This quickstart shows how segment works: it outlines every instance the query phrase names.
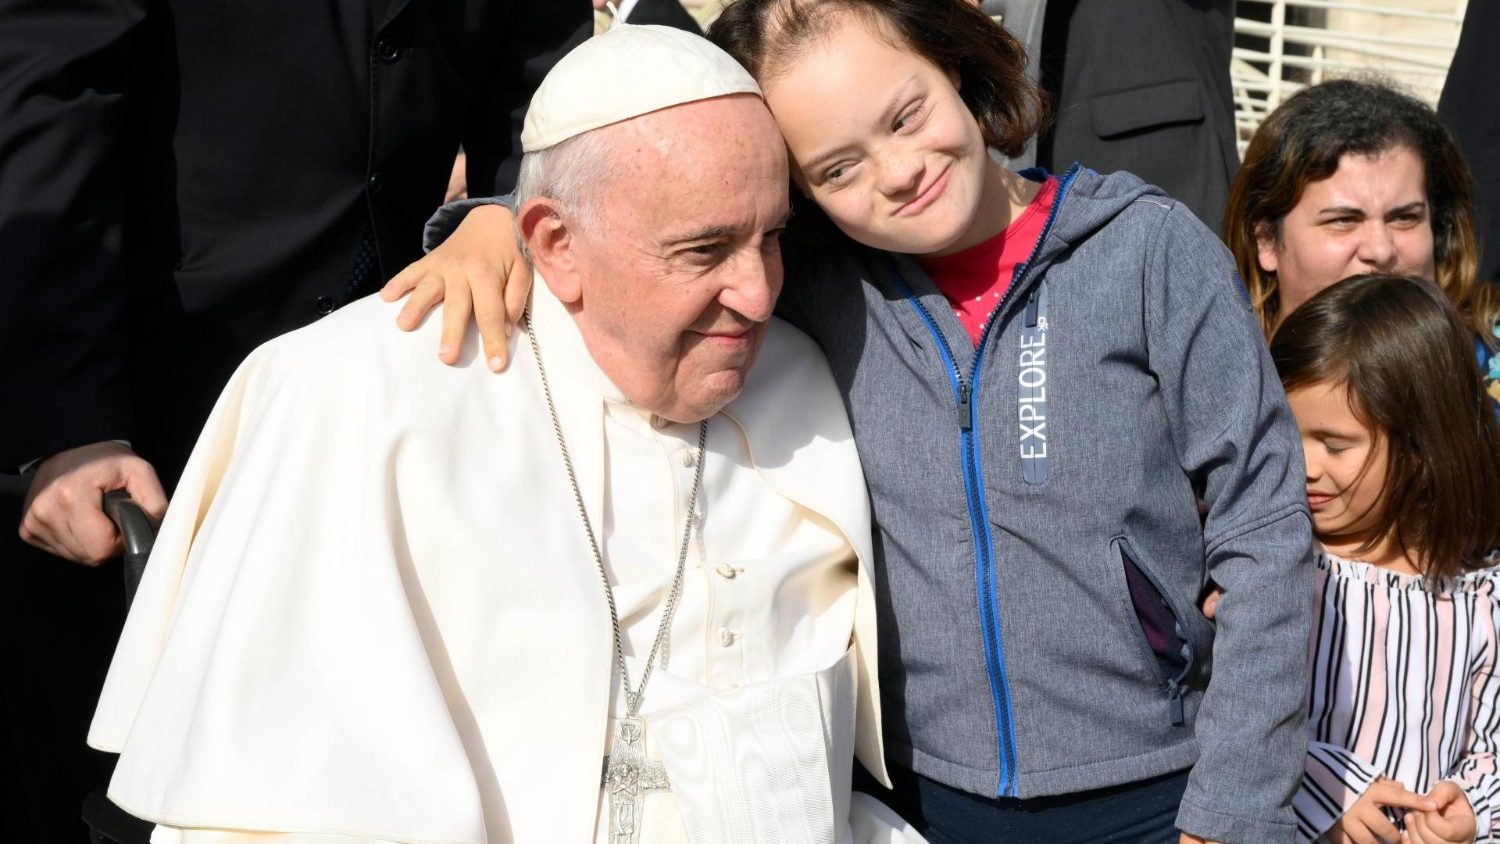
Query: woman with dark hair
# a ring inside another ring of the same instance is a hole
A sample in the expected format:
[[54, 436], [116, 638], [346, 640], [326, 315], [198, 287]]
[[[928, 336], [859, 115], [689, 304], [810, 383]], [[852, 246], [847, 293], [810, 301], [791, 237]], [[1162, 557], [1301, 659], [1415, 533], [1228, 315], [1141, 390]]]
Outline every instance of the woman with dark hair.
[[[1042, 106], [1020, 45], [969, 0], [742, 0], [727, 7], [709, 35], [753, 73], [786, 140], [800, 210], [777, 247], [768, 241], [767, 268], [784, 258], [787, 274], [777, 311], [820, 343], [844, 397], [873, 501], [884, 735], [896, 790], [881, 798], [936, 841], [1150, 842], [1291, 840], [1291, 807], [1303, 760], [1310, 533], [1292, 419], [1222, 243], [1184, 207], [1129, 174], [1009, 172], [990, 153], [1015, 154], [1042, 122]], [[419, 313], [468, 263], [451, 249], [402, 274], [404, 285], [428, 278], [406, 308]], [[504, 270], [518, 258], [490, 228], [480, 266]], [[1209, 576], [1224, 588], [1216, 630], [1196, 607]], [[722, 238], [694, 246], [708, 263], [732, 252]], [[492, 277], [472, 299], [499, 302]]]
[[1300, 304], [1344, 277], [1371, 272], [1399, 272], [1433, 280], [1446, 293], [1473, 334], [1491, 398], [1500, 403], [1500, 358], [1491, 363], [1500, 304], [1494, 289], [1478, 280], [1470, 172], [1452, 136], [1431, 108], [1412, 97], [1373, 81], [1336, 80], [1305, 88], [1274, 110], [1255, 132], [1233, 185], [1225, 215], [1224, 234], [1267, 337]]

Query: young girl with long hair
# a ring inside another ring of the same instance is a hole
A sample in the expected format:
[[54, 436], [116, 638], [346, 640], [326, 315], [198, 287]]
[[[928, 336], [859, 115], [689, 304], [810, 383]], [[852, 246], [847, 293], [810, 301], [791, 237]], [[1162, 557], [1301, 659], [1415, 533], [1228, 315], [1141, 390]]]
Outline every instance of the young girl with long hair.
[[1500, 543], [1500, 431], [1483, 390], [1467, 327], [1439, 287], [1415, 277], [1366, 274], [1327, 287], [1289, 315], [1274, 336], [1271, 351], [1302, 433], [1308, 496], [1318, 543], [1309, 754], [1296, 806], [1300, 837], [1309, 840], [1451, 842], [1496, 839], [1493, 815], [1500, 803], [1495, 752], [1500, 733], [1500, 676], [1495, 676], [1500, 605], [1495, 596], [1497, 575], [1486, 558]]
[[[935, 841], [1267, 841], [1292, 837], [1291, 808], [1302, 764], [1310, 531], [1298, 468], [1295, 426], [1225, 248], [1186, 209], [1129, 174], [1009, 172], [990, 153], [1017, 154], [1041, 124], [1043, 108], [1019, 43], [968, 0], [743, 0], [727, 7], [710, 36], [754, 73], [787, 142], [800, 210], [781, 243], [787, 274], [778, 312], [818, 341], [843, 392], [873, 501], [885, 738], [896, 790], [883, 797]], [[423, 311], [449, 287], [457, 304], [482, 303], [481, 327], [493, 325], [503, 297], [490, 270], [470, 280], [464, 267], [513, 267], [518, 253], [494, 223], [457, 229], [452, 241], [393, 281], [388, 298], [417, 285], [405, 318]], [[1196, 607], [1208, 579], [1223, 587], [1216, 630]], [[693, 247], [704, 261], [732, 252], [710, 237]], [[503, 334], [490, 330], [485, 357], [503, 349]]]

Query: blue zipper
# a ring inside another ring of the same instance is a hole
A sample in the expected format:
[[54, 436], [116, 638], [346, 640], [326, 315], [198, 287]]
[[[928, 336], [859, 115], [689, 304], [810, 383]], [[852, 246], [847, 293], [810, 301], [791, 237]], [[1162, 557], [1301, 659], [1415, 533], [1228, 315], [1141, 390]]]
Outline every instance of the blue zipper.
[[975, 426], [974, 387], [978, 382], [988, 337], [1000, 314], [1020, 288], [1052, 228], [1067, 191], [1079, 169], [1076, 163], [1062, 178], [1042, 232], [1027, 259], [1018, 269], [1006, 293], [992, 311], [977, 346], [969, 378], [965, 379], [933, 317], [897, 271], [892, 273], [894, 282], [925, 324], [947, 369], [960, 430], [962, 463], [968, 509], [978, 558], [976, 569], [976, 592], [982, 627], [985, 654], [996, 717], [999, 768], [996, 794], [1000, 797], [1018, 797], [1015, 730], [1012, 704], [1005, 664], [1003, 640], [998, 620], [999, 608], [994, 588], [995, 557], [986, 501], [982, 484], [983, 476]]

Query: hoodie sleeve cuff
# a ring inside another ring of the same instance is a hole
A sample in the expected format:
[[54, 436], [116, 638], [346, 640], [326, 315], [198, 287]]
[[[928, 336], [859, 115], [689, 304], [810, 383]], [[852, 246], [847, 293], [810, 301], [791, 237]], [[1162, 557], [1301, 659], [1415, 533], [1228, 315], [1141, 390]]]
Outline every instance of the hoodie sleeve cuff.
[[423, 234], [423, 251], [428, 253], [444, 242], [453, 232], [472, 209], [485, 205], [500, 205], [514, 211], [516, 206], [513, 193], [502, 196], [474, 198], [456, 200], [440, 207], [426, 223]]
[[1181, 830], [1209, 841], [1234, 843], [1250, 842], [1293, 842], [1295, 825], [1280, 818], [1248, 817], [1229, 814], [1183, 799], [1176, 820], [1177, 827]]

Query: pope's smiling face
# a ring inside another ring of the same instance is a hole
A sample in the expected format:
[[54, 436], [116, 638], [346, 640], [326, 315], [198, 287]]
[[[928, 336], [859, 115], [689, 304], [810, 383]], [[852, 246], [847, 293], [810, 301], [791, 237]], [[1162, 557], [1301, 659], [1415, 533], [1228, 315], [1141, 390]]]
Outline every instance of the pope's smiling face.
[[[565, 243], [539, 246], [534, 235], [527, 234], [540, 273], [573, 315], [591, 355], [614, 384], [635, 404], [671, 421], [690, 422], [711, 416], [739, 394], [760, 346], [783, 280], [778, 238], [789, 214], [787, 162], [779, 133], [762, 100], [752, 95], [735, 95], [679, 105], [607, 127], [612, 165], [599, 185], [597, 220], [581, 226], [563, 221]], [[528, 231], [527, 210], [522, 208], [523, 233]]]

